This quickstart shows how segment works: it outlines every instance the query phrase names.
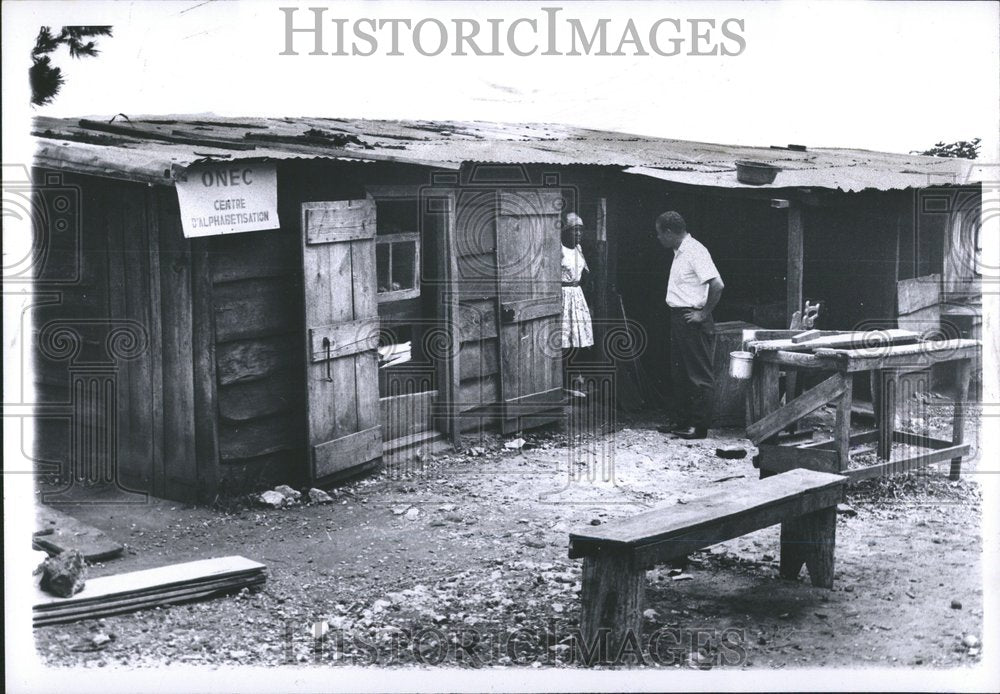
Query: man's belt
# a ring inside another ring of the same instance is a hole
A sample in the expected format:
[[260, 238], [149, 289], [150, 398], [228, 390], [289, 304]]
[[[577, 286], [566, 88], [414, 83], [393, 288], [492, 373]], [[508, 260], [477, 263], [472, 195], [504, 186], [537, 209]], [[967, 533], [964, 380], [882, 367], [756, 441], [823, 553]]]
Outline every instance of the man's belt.
[[577, 287], [581, 286], [579, 282], [562, 282], [562, 287]]

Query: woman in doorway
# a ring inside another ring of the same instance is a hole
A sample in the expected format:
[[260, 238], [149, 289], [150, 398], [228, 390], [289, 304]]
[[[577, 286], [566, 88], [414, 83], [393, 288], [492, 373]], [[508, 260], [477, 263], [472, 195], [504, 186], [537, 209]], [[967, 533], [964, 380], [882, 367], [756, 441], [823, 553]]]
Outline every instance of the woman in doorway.
[[582, 280], [589, 270], [580, 245], [581, 233], [584, 225], [582, 219], [576, 213], [569, 213], [563, 226], [561, 235], [562, 247], [561, 265], [562, 299], [563, 300], [561, 329], [565, 380], [572, 395], [583, 396], [583, 378], [578, 373], [574, 378], [570, 379], [570, 362], [578, 353], [580, 349], [591, 347], [594, 343], [591, 316], [589, 308], [581, 286]]

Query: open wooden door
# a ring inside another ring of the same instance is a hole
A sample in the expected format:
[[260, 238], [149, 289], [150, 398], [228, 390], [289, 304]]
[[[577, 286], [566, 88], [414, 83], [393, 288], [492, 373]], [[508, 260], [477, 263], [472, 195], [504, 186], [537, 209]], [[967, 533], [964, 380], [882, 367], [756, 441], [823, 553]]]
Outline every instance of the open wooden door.
[[310, 481], [326, 481], [358, 472], [362, 467], [382, 456], [382, 433], [379, 417], [378, 364], [377, 354], [379, 322], [377, 310], [375, 259], [376, 208], [373, 199], [304, 203], [301, 210], [303, 274], [306, 337], [307, 427]]
[[562, 354], [560, 328], [562, 306], [560, 234], [562, 191], [554, 189], [527, 188], [500, 191], [498, 203], [497, 243], [500, 314], [500, 368], [502, 407], [502, 432], [507, 433], [548, 423], [562, 417], [565, 403], [562, 385]]

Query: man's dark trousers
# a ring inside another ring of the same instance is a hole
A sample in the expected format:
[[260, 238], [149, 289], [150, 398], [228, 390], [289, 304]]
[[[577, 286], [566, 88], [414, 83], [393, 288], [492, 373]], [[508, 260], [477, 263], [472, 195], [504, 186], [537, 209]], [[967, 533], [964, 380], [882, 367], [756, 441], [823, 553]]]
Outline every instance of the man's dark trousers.
[[671, 378], [674, 396], [674, 417], [678, 425], [684, 427], [690, 426], [707, 430], [711, 422], [714, 393], [714, 374], [713, 367], [715, 340], [713, 319], [709, 317], [701, 323], [687, 322], [684, 316], [692, 309], [670, 308], [670, 330]]

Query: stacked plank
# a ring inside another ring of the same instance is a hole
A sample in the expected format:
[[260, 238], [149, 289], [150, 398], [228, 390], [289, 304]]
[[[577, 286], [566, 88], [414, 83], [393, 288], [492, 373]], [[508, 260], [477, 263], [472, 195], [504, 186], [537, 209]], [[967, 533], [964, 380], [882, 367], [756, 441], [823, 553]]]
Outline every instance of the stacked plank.
[[41, 626], [101, 617], [208, 598], [263, 584], [266, 578], [264, 565], [240, 556], [230, 556], [165, 566], [88, 580], [85, 588], [73, 597], [61, 598], [49, 595], [38, 589], [33, 608], [33, 626]]

